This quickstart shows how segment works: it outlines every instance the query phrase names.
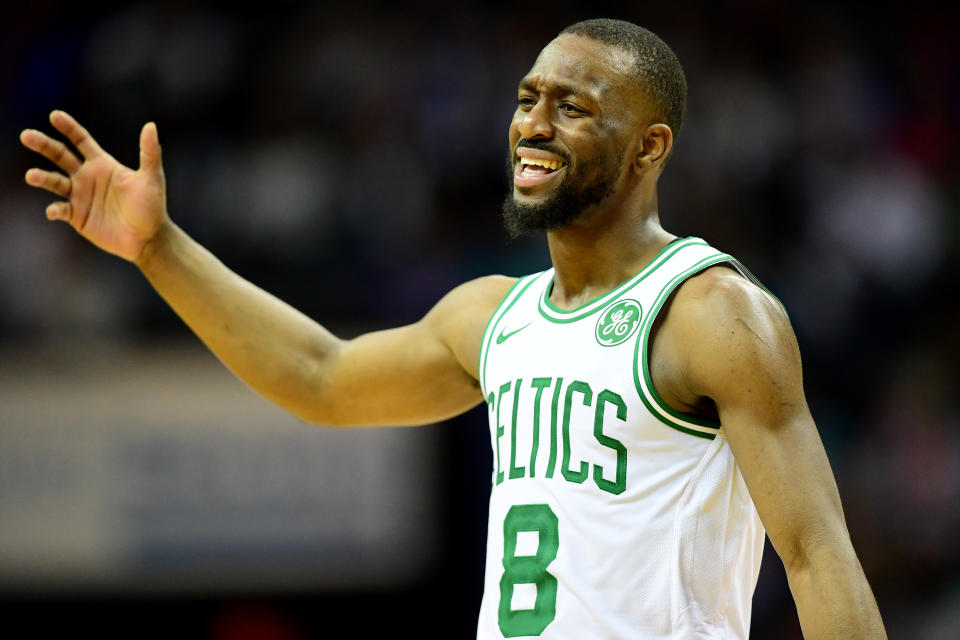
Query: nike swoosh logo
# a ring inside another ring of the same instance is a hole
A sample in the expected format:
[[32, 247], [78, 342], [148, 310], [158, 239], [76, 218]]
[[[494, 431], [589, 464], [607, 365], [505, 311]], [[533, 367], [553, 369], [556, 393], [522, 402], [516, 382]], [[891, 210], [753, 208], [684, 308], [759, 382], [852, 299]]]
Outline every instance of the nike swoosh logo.
[[507, 332], [503, 328], [500, 334], [496, 338], [496, 344], [501, 344], [509, 338], [529, 326], [532, 322], [528, 322], [528, 323], [513, 331]]

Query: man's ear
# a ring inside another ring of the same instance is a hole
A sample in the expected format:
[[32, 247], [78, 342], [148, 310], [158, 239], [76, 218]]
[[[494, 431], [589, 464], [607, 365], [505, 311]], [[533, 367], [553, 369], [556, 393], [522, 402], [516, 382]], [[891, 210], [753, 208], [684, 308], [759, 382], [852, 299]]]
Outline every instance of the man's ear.
[[635, 170], [639, 172], [662, 166], [671, 151], [673, 144], [673, 133], [668, 125], [661, 123], [655, 123], [648, 126], [643, 133], [640, 148], [635, 160]]

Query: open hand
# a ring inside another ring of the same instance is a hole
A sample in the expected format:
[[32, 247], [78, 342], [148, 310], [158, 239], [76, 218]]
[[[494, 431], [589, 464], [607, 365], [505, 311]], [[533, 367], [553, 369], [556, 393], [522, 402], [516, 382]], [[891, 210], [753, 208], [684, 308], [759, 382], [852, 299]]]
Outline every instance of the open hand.
[[37, 130], [27, 129], [20, 134], [20, 141], [28, 148], [42, 155], [61, 169], [63, 173], [35, 168], [28, 170], [25, 177], [27, 184], [47, 190], [65, 199], [50, 204], [46, 209], [47, 219], [66, 221], [82, 236], [103, 250], [136, 263], [149, 243], [168, 219], [166, 208], [165, 185], [157, 127], [152, 121], [143, 127], [140, 137], [140, 167], [135, 171], [123, 165], [107, 153], [73, 117], [62, 111], [53, 111], [50, 116], [50, 123], [70, 141], [82, 157], [82, 161], [67, 145]]

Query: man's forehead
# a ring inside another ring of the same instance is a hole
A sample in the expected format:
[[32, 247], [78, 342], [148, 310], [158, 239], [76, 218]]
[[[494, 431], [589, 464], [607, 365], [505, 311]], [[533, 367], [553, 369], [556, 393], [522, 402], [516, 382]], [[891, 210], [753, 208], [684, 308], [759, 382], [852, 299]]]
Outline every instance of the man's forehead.
[[563, 34], [551, 41], [541, 52], [527, 76], [521, 81], [520, 85], [554, 80], [569, 83], [574, 83], [599, 94], [607, 93], [611, 88], [624, 84], [629, 79], [634, 60], [633, 55], [620, 47], [609, 45], [587, 37], [573, 34]]

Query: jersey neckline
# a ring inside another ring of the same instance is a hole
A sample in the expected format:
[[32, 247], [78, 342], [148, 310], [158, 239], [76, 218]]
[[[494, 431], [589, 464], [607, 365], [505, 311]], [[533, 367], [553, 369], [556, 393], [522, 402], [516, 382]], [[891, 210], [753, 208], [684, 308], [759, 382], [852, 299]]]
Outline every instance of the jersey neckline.
[[700, 238], [692, 236], [675, 240], [667, 245], [644, 267], [636, 274], [622, 284], [574, 309], [564, 310], [554, 305], [549, 299], [553, 288], [555, 273], [551, 268], [550, 275], [540, 295], [538, 307], [541, 316], [551, 322], [561, 324], [574, 322], [587, 317], [605, 307], [609, 303], [640, 282], [661, 266], [674, 254], [685, 247], [697, 245], [708, 245]]

